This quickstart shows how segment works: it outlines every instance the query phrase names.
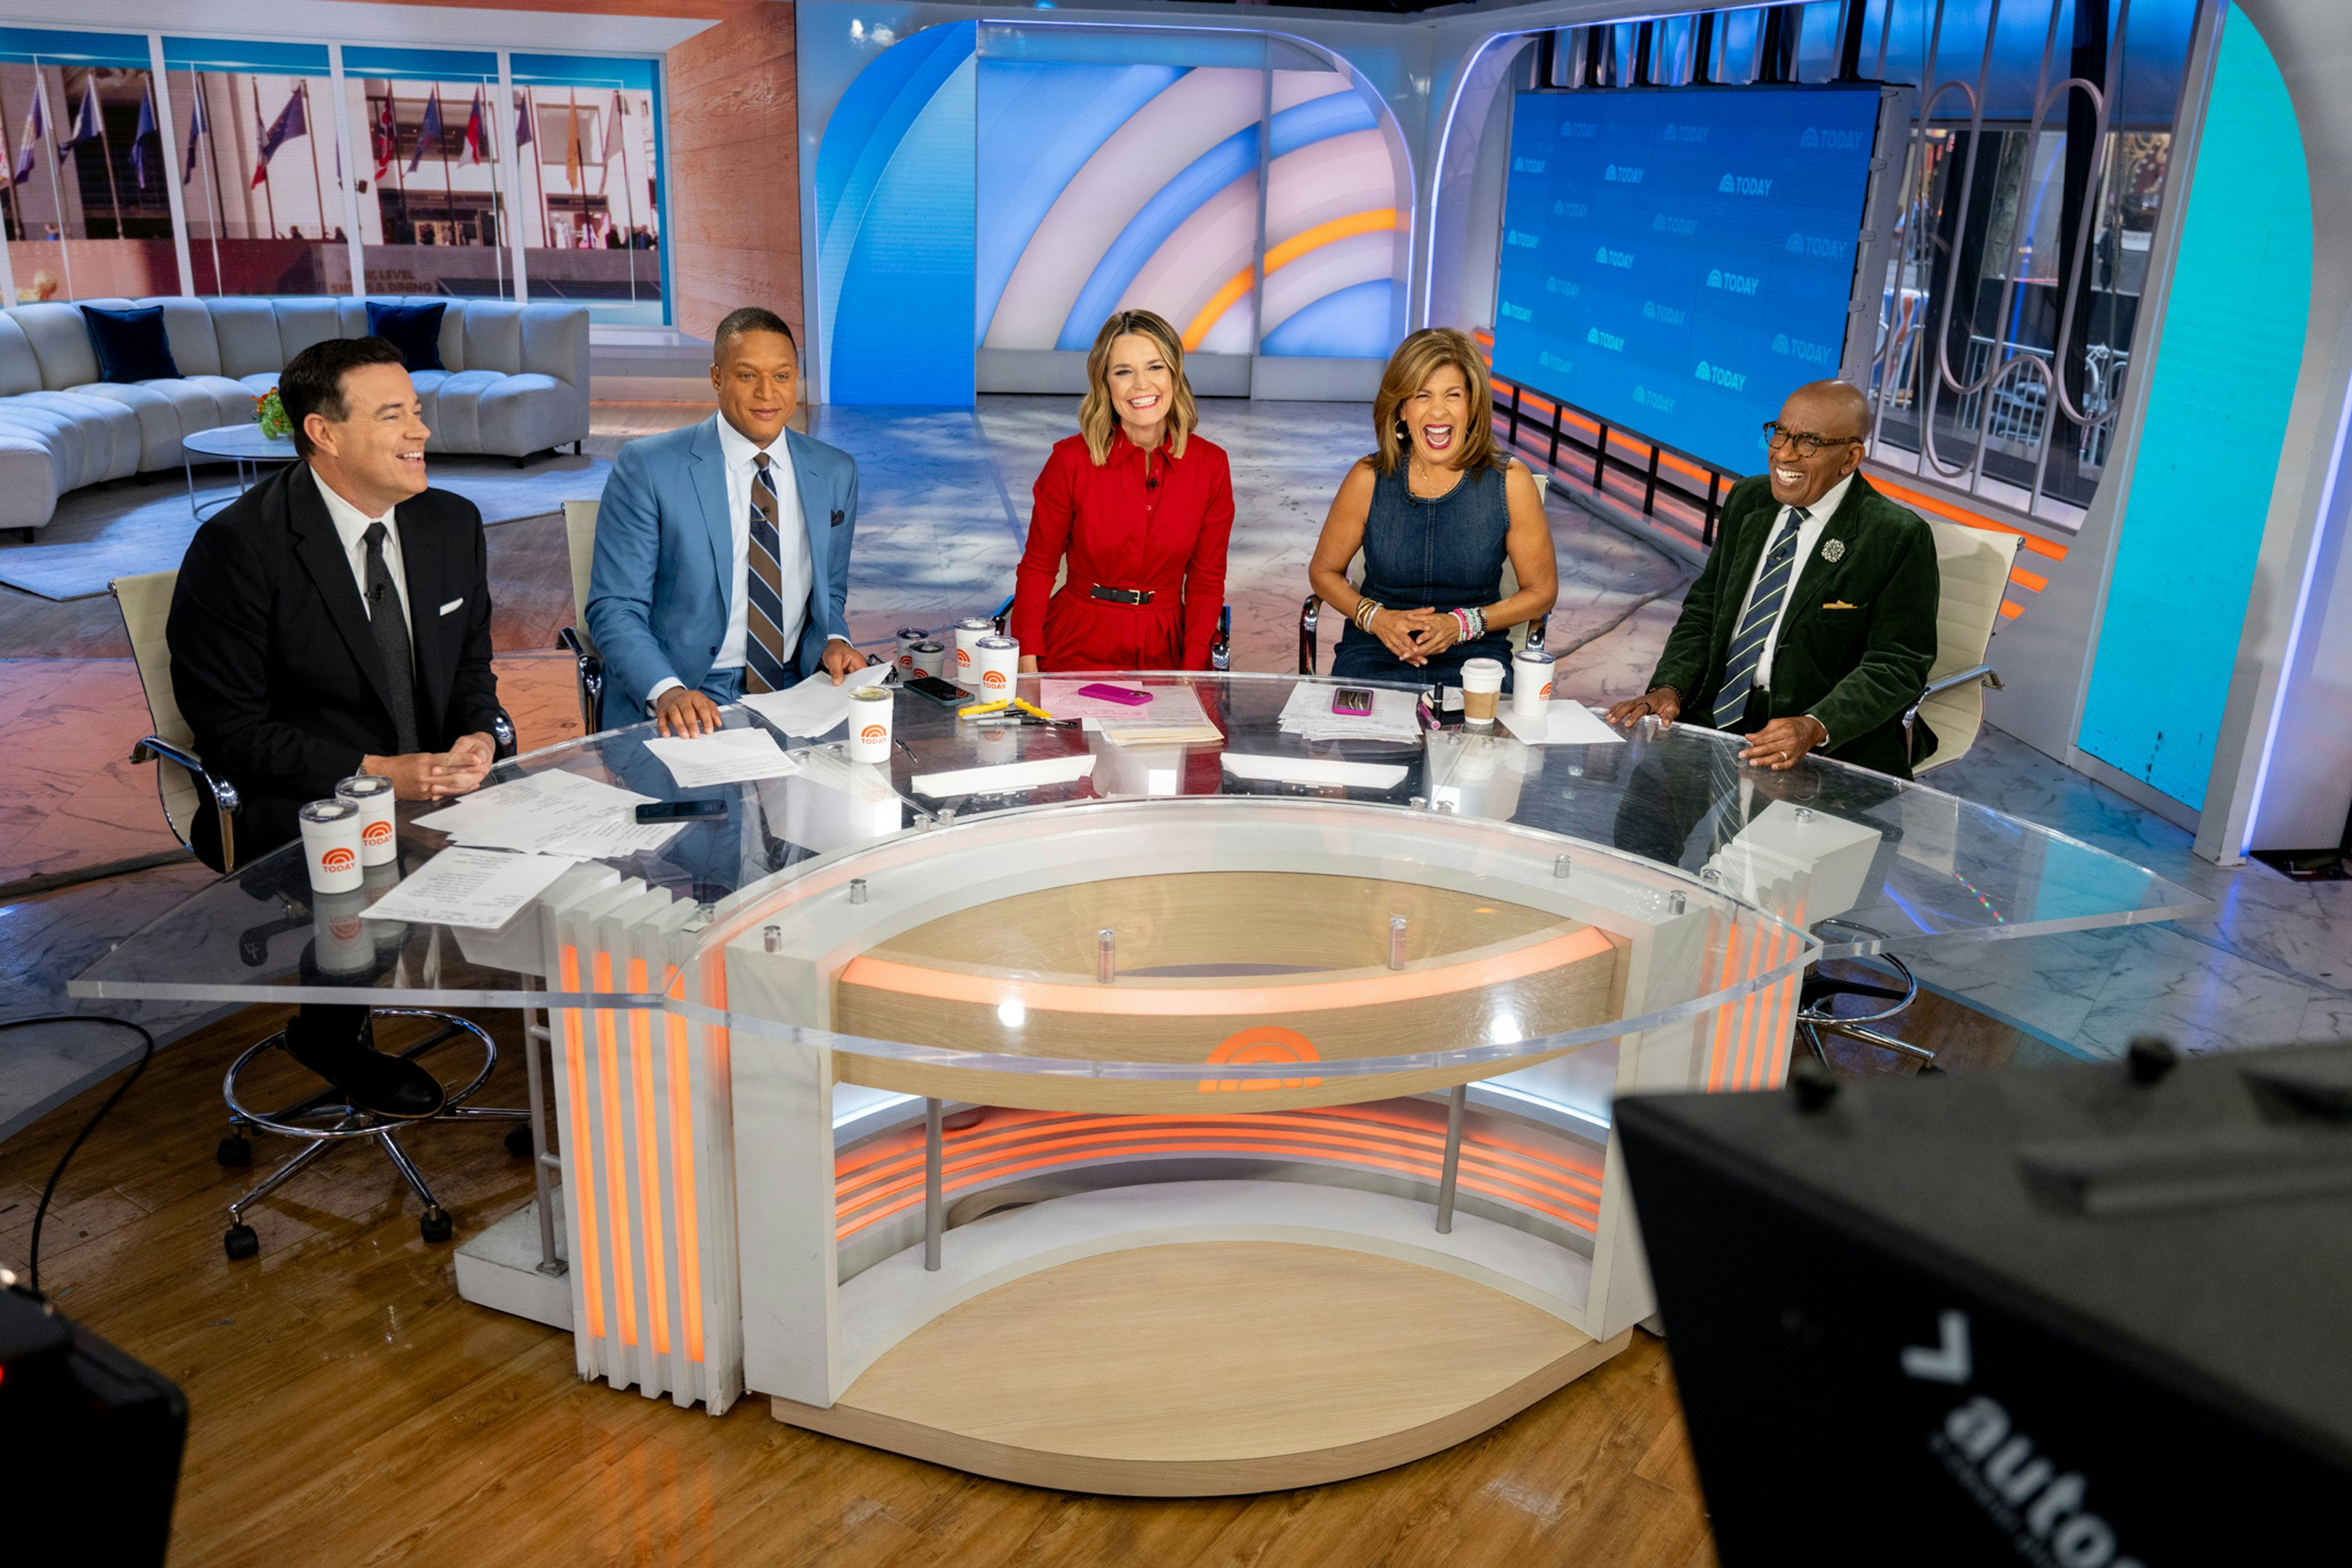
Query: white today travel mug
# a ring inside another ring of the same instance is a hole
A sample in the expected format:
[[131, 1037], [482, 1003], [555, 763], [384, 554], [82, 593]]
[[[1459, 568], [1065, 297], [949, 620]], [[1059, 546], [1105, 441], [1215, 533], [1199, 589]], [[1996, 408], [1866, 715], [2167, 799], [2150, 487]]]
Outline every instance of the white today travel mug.
[[1521, 648], [1513, 658], [1514, 677], [1511, 710], [1515, 717], [1535, 719], [1543, 717], [1553, 699], [1556, 659], [1541, 649]]
[[360, 773], [342, 780], [336, 785], [335, 796], [357, 805], [361, 815], [361, 859], [363, 867], [388, 864], [397, 858], [394, 815], [395, 798], [394, 783], [386, 777]]
[[988, 636], [979, 639], [975, 645], [977, 677], [972, 685], [989, 700], [1013, 697], [1018, 668], [1019, 645], [1015, 639], [1005, 636]]
[[349, 800], [331, 799], [308, 803], [297, 813], [310, 886], [315, 892], [331, 894], [355, 891], [362, 886], [363, 873], [361, 858], [362, 827], [361, 807]]
[[911, 651], [912, 674], [943, 679], [947, 676], [949, 657], [944, 646], [938, 640], [927, 639], [915, 645]]
[[1505, 667], [1499, 660], [1479, 658], [1467, 660], [1460, 668], [1465, 722], [1484, 726], [1493, 722], [1496, 715], [1499, 696], [1505, 675]]
[[312, 900], [314, 960], [319, 972], [329, 976], [350, 975], [372, 970], [376, 959], [376, 932], [362, 916], [369, 895], [363, 889], [349, 892], [320, 894]]
[[994, 623], [988, 619], [976, 617], [959, 622], [954, 629], [953, 668], [949, 678], [967, 688], [978, 689], [980, 674], [976, 645], [982, 639], [995, 635]]
[[879, 687], [866, 687], [852, 692], [848, 705], [848, 732], [847, 754], [850, 761], [861, 763], [887, 763], [890, 757], [896, 695], [892, 689]]
[[896, 665], [904, 676], [917, 673], [914, 649], [924, 642], [931, 636], [927, 630], [917, 628], [899, 628], [896, 634]]

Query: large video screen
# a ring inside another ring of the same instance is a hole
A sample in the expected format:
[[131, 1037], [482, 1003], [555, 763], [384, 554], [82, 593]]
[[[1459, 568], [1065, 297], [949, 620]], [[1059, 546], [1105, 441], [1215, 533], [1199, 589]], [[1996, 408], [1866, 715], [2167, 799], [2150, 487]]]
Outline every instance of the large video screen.
[[1760, 469], [1761, 428], [1796, 385], [1838, 374], [1882, 98], [1874, 86], [1521, 93], [1516, 100], [1499, 267], [1494, 367], [1498, 376], [1621, 424], [1731, 473]]

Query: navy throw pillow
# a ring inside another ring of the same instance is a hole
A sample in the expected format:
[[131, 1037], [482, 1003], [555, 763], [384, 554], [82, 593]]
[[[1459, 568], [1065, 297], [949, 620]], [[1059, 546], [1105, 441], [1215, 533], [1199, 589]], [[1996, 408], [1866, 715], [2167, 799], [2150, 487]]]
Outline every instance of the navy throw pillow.
[[446, 306], [446, 301], [405, 305], [368, 300], [366, 307], [370, 334], [389, 341], [401, 353], [408, 372], [442, 371], [445, 367], [438, 353], [438, 341]]
[[104, 308], [85, 304], [80, 306], [98, 363], [100, 382], [118, 384], [181, 378], [166, 334], [161, 307]]

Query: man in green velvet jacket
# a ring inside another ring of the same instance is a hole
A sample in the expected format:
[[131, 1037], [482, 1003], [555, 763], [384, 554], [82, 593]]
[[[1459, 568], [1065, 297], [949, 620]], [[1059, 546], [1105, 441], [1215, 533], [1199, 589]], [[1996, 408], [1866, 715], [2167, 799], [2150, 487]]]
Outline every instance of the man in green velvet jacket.
[[[1844, 383], [1824, 380], [1791, 394], [1769, 434], [1766, 472], [1737, 483], [1726, 501], [1715, 547], [1686, 598], [1644, 696], [1615, 704], [1607, 717], [1622, 727], [1648, 715], [1707, 724], [1747, 737], [1739, 757], [1753, 765], [1785, 771], [1811, 751], [1907, 780], [1911, 759], [1900, 717], [1918, 697], [1936, 655], [1940, 584], [1933, 533], [1923, 518], [1881, 496], [1859, 472], [1870, 419], [1864, 395]], [[1934, 743], [1922, 724], [1917, 738], [1922, 753]]]

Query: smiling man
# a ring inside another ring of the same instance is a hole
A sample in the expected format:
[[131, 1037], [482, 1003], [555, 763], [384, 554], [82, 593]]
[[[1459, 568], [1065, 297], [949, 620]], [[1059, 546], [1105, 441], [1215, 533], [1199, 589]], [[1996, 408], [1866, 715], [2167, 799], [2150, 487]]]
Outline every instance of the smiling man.
[[748, 692], [780, 689], [823, 669], [837, 683], [866, 662], [848, 641], [845, 598], [858, 504], [856, 466], [847, 453], [786, 427], [800, 401], [798, 346], [783, 320], [761, 308], [742, 308], [722, 319], [714, 336], [712, 380], [719, 408], [712, 419], [631, 442], [621, 449], [602, 497], [585, 620], [606, 666], [606, 727], [655, 718], [663, 735], [696, 735], [722, 727], [719, 708]]
[[[318, 342], [289, 362], [278, 384], [299, 458], [226, 508], [197, 531], [181, 566], [166, 628], [174, 694], [206, 768], [237, 788], [234, 853], [240, 864], [297, 837], [299, 806], [333, 795], [337, 782], [361, 772], [390, 777], [400, 799], [426, 802], [478, 788], [495, 757], [491, 734], [499, 713], [492, 665], [486, 550], [478, 510], [463, 497], [428, 488], [421, 405], [398, 349], [378, 337]], [[442, 1105], [442, 1089], [422, 1067], [373, 1051], [366, 1008], [306, 1005], [288, 1029], [295, 1057], [349, 1092], [356, 1104], [394, 1118], [430, 1116]], [[226, 855], [213, 815], [197, 812], [192, 827], [197, 856], [221, 870]]]
[[[1622, 727], [1648, 715], [1696, 721], [1746, 737], [1739, 756], [1752, 765], [1785, 771], [1811, 751], [1906, 779], [1911, 775], [1900, 716], [1919, 695], [1936, 655], [1939, 578], [1933, 534], [1923, 519], [1881, 496], [1858, 471], [1864, 452], [1870, 413], [1864, 395], [1843, 382], [1822, 380], [1797, 389], [1767, 429], [1766, 472], [1739, 481], [1726, 500], [1715, 546], [1686, 599], [1645, 694], [1613, 705], [1607, 717]], [[1922, 723], [1921, 752], [1935, 742]]]

